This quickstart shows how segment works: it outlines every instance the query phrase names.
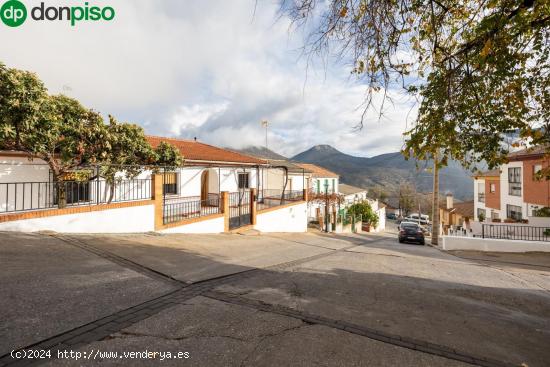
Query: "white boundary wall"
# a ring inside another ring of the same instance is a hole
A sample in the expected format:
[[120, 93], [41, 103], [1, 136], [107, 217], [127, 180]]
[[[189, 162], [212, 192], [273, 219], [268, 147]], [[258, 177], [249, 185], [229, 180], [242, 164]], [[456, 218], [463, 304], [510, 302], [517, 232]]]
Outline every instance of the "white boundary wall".
[[201, 234], [211, 234], [220, 233], [224, 232], [224, 216], [212, 219], [179, 226], [165, 229], [159, 231], [157, 232], [164, 233], [178, 233]]
[[469, 250], [493, 252], [514, 252], [518, 253], [525, 252], [550, 252], [550, 242], [532, 241], [506, 240], [471, 237], [442, 236], [442, 248], [445, 250]]
[[130, 233], [154, 231], [154, 220], [155, 216], [154, 205], [144, 205], [124, 208], [111, 209], [89, 212], [36, 218], [5, 222], [0, 224], [0, 231], [16, 231], [23, 232], [46, 231], [53, 231], [63, 233]]
[[307, 232], [308, 210], [307, 203], [302, 203], [267, 212], [257, 214], [257, 221], [254, 229], [264, 232]]

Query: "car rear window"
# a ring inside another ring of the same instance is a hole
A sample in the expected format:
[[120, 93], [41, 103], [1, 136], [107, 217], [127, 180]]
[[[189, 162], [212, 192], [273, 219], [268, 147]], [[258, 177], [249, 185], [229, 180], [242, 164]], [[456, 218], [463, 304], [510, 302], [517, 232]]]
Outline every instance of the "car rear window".
[[402, 224], [402, 227], [411, 228], [418, 228], [418, 225], [416, 224]]

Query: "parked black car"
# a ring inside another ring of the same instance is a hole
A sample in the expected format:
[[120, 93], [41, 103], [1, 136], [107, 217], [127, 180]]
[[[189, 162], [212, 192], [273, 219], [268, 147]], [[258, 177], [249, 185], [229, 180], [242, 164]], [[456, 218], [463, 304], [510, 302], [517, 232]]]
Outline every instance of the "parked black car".
[[397, 218], [396, 214], [394, 213], [388, 213], [386, 217], [388, 218], [386, 219], [389, 219], [396, 220]]
[[401, 222], [399, 226], [399, 230], [398, 239], [400, 243], [407, 242], [416, 242], [422, 245], [425, 245], [424, 233], [421, 227], [417, 223], [411, 222]]

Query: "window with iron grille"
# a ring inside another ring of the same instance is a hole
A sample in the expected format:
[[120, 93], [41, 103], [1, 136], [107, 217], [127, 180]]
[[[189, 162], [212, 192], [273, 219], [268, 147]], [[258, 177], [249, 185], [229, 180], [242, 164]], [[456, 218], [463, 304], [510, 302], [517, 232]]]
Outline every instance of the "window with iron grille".
[[509, 195], [516, 196], [521, 196], [521, 167], [511, 167], [513, 168], [508, 168], [508, 173], [509, 191]]
[[509, 205], [508, 203], [507, 208], [507, 218], [510, 218], [516, 220], [521, 220], [522, 218], [522, 211], [520, 206]]
[[164, 194], [169, 195], [173, 195], [177, 194], [177, 173], [175, 172], [167, 172], [163, 174], [163, 189]]
[[239, 189], [242, 189], [249, 188], [249, 173], [239, 173], [238, 176], [238, 185]]
[[533, 180], [538, 180], [537, 175], [541, 170], [542, 172], [542, 164], [537, 164], [533, 165]]

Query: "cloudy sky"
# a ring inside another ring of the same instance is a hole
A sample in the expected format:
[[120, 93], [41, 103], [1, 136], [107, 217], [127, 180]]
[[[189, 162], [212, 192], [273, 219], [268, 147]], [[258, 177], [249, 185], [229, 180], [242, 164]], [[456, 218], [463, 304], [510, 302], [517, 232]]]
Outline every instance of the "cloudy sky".
[[[100, 0], [88, 2], [93, 5], [112, 6], [117, 12], [112, 22], [81, 23], [72, 28], [68, 22], [39, 22], [28, 19], [20, 28], [9, 28], [0, 23], [0, 60], [9, 66], [37, 72], [52, 93], [64, 93], [80, 100], [83, 104], [104, 114], [113, 114], [120, 120], [141, 124], [149, 134], [197, 139], [212, 144], [237, 148], [265, 144], [265, 131], [259, 121], [269, 120], [269, 148], [289, 157], [317, 144], [329, 144], [346, 153], [363, 156], [370, 156], [399, 150], [403, 143], [402, 133], [414, 117], [411, 101], [391, 90], [395, 104], [387, 108], [385, 116], [381, 121], [375, 113], [370, 114], [363, 129], [359, 131], [353, 129], [359, 121], [365, 88], [350, 75], [350, 66], [343, 62], [326, 64], [314, 58], [307, 68], [307, 60], [299, 54], [303, 42], [303, 33], [289, 31], [289, 20], [279, 15], [277, 1], [259, 1], [255, 10], [255, 0], [220, 0], [204, 1], [182, 0]], [[44, 0], [46, 6], [60, 6], [80, 3], [71, 0]], [[23, 0], [28, 9], [41, 1]]]

